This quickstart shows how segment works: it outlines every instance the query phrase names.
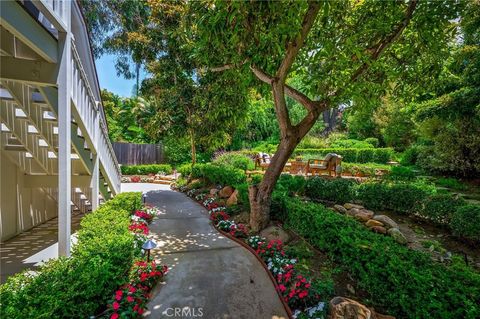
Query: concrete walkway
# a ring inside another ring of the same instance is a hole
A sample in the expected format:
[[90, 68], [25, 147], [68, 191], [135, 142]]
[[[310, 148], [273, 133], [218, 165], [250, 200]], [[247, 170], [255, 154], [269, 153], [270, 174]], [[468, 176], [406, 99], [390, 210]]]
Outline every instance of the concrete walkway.
[[255, 257], [243, 247], [223, 236], [214, 229], [209, 220], [207, 211], [184, 194], [170, 190], [167, 185], [137, 184], [122, 184], [122, 191], [148, 191], [147, 203], [158, 206], [163, 214], [150, 225], [152, 236], [158, 245], [153, 255], [170, 269], [165, 281], [154, 289], [152, 298], [148, 306], [149, 310], [145, 315], [150, 318], [236, 318], [256, 319], [271, 318], [287, 318], [287, 315], [267, 273]]

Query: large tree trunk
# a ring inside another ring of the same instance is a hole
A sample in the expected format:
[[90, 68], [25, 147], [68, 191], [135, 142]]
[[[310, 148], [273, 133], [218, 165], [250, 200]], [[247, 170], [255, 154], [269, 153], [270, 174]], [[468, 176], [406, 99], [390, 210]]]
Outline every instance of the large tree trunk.
[[258, 231], [266, 227], [269, 222], [271, 198], [272, 193], [276, 183], [283, 170], [284, 167], [298, 143], [296, 137], [291, 136], [284, 139], [282, 139], [272, 160], [266, 171], [261, 183], [257, 185], [251, 185], [249, 188], [250, 214], [250, 224], [253, 231]]

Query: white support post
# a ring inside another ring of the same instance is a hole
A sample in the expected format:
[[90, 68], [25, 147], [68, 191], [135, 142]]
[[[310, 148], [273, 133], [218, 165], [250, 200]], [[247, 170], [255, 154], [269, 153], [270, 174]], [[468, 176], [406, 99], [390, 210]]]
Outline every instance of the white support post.
[[71, 136], [71, 99], [72, 81], [71, 77], [72, 59], [72, 36], [70, 31], [71, 25], [71, 1], [65, 1], [64, 8], [66, 27], [66, 32], [59, 32], [59, 51], [60, 63], [57, 83], [58, 87], [58, 136], [59, 140], [58, 163], [59, 176], [58, 191], [58, 252], [59, 256], [70, 256], [71, 218]]
[[92, 175], [91, 178], [91, 207], [92, 211], [96, 210], [99, 205], [99, 169], [99, 148], [98, 150], [99, 145], [98, 141], [100, 136], [99, 117], [101, 115], [97, 112], [94, 119], [93, 140], [94, 147]]

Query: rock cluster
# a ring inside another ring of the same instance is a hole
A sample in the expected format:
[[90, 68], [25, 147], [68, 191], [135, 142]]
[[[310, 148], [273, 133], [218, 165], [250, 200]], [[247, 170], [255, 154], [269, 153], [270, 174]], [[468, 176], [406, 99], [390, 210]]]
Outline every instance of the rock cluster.
[[374, 309], [368, 308], [364, 305], [354, 300], [343, 297], [335, 297], [330, 301], [329, 314], [329, 319], [395, 319], [395, 317], [378, 313]]
[[389, 217], [385, 215], [376, 215], [373, 211], [365, 209], [363, 206], [356, 204], [351, 203], [347, 203], [343, 205], [333, 205], [334, 210], [338, 212], [352, 217], [363, 223], [367, 227], [374, 232], [382, 234], [387, 234], [391, 236], [395, 241], [401, 244], [407, 244], [407, 239], [399, 229], [399, 227], [397, 223]]

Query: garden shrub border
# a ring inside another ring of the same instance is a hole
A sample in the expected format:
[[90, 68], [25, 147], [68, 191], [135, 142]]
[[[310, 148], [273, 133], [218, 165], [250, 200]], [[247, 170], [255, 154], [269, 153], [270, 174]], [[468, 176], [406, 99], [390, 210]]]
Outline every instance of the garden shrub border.
[[[402, 214], [414, 216], [441, 226], [447, 226], [456, 236], [479, 241], [480, 236], [475, 236], [474, 231], [467, 232], [464, 236], [460, 231], [460, 225], [467, 225], [467, 222], [459, 222], [452, 226], [452, 218], [455, 214], [457, 222], [462, 220], [462, 214], [456, 212], [467, 205], [465, 201], [455, 198], [451, 195], [437, 193], [435, 186], [419, 181], [415, 182], [403, 181], [368, 181], [360, 184], [349, 179], [327, 179], [320, 177], [307, 178], [305, 189], [305, 195], [315, 201], [327, 201], [342, 205], [348, 202], [361, 201], [364, 206], [373, 210], [390, 210]], [[469, 214], [470, 223], [480, 225], [480, 214]], [[470, 205], [476, 207], [480, 211], [480, 205]]]
[[143, 175], [156, 174], [160, 172], [162, 172], [168, 175], [172, 174], [173, 170], [172, 166], [168, 164], [145, 164], [143, 165], [121, 165], [121, 173], [124, 175]]
[[322, 158], [329, 153], [335, 153], [343, 157], [342, 161], [353, 163], [367, 163], [371, 162], [374, 163], [385, 164], [393, 158], [394, 152], [392, 148], [323, 148], [319, 149], [296, 149], [293, 154], [296, 156], [316, 156]]
[[351, 218], [333, 212], [319, 204], [307, 203], [298, 199], [290, 199], [287, 203], [288, 217], [285, 225], [297, 232], [317, 248], [324, 251], [356, 278], [360, 287], [376, 298], [374, 306], [380, 306], [390, 313], [402, 318], [477, 318], [480, 314], [480, 275], [459, 264], [448, 266], [435, 263], [427, 254], [411, 250], [394, 242], [392, 238], [378, 235], [368, 230]]
[[141, 193], [131, 192], [119, 194], [82, 219], [81, 228], [77, 234], [77, 243], [74, 245], [71, 258], [62, 257], [48, 261], [33, 274], [27, 270], [8, 278], [5, 284], [0, 286], [0, 292], [1, 312], [2, 316], [13, 318], [89, 317], [102, 311], [107, 304], [113, 291], [128, 281], [130, 267], [134, 264], [134, 260], [140, 256], [140, 244], [137, 240], [144, 240], [143, 235], [139, 238], [130, 231], [131, 215], [137, 210], [142, 208]]

